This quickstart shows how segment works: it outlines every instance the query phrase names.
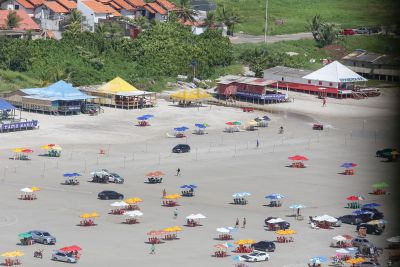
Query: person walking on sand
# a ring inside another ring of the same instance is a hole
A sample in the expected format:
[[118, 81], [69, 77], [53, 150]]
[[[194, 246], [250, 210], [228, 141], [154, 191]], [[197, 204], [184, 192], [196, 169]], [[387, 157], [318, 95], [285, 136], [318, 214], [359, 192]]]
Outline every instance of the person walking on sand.
[[155, 255], [156, 254], [155, 249], [155, 244], [151, 244], [150, 253], [150, 254]]
[[178, 216], [178, 210], [179, 209], [175, 208], [174, 213], [174, 218], [175, 220]]
[[258, 149], [260, 144], [258, 138], [256, 141], [256, 148]]
[[236, 219], [235, 228], [237, 228], [239, 227], [239, 219], [238, 218]]
[[243, 227], [241, 228], [245, 228], [246, 224], [246, 218], [243, 218]]
[[323, 101], [323, 105], [321, 106], [326, 107], [326, 98], [324, 96], [322, 103]]
[[162, 198], [165, 198], [166, 194], [166, 190], [164, 188], [162, 191]]
[[176, 176], [180, 176], [180, 172], [181, 172], [180, 168], [177, 168], [176, 173], [177, 171]]

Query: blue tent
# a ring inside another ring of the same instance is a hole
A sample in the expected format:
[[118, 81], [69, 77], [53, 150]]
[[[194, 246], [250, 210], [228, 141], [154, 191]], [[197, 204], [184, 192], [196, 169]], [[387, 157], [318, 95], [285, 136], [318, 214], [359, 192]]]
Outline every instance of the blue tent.
[[24, 97], [28, 98], [55, 101], [59, 100], [64, 101], [83, 100], [97, 98], [92, 96], [88, 96], [72, 86], [73, 85], [61, 80], [45, 88], [20, 89], [23, 93], [30, 95]]
[[0, 109], [1, 111], [6, 110], [14, 110], [17, 108], [13, 106], [13, 105], [6, 101], [2, 99], [0, 99]]

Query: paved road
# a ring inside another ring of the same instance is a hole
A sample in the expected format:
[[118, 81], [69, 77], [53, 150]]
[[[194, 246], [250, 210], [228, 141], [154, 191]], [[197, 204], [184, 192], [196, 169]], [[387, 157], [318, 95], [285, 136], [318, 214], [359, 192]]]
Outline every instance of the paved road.
[[[267, 36], [267, 43], [272, 43], [282, 41], [296, 40], [305, 39], [311, 39], [313, 38], [311, 33], [309, 32], [301, 32], [303, 33], [287, 34], [281, 35]], [[230, 39], [233, 44], [250, 43], [263, 43], [264, 41], [264, 36], [255, 36], [243, 34], [235, 34], [235, 36], [231, 37], [230, 38]]]

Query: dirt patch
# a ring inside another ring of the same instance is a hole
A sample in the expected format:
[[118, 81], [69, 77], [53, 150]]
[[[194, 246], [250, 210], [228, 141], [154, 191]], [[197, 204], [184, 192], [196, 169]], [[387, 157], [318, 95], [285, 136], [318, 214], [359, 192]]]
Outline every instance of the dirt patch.
[[339, 45], [333, 44], [331, 45], [326, 46], [323, 48], [329, 55], [330, 56], [335, 59], [340, 59], [346, 55], [347, 53], [345, 47]]

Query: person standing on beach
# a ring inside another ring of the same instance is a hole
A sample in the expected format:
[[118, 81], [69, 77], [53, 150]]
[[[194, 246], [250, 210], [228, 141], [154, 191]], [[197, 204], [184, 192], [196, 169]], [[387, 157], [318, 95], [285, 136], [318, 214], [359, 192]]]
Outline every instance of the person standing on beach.
[[176, 176], [180, 176], [180, 171], [181, 171], [179, 167], [176, 171], [176, 173], [177, 171]]
[[164, 189], [163, 188], [162, 194], [162, 198], [165, 198], [166, 194], [166, 190]]
[[174, 219], [176, 219], [178, 215], [178, 210], [179, 209], [175, 208], [174, 213]]
[[151, 244], [150, 253], [150, 254], [155, 255], [156, 254], [155, 249], [155, 244]]
[[324, 96], [323, 101], [323, 105], [321, 106], [326, 107], [326, 98]]
[[243, 218], [243, 227], [241, 228], [245, 228], [246, 224], [246, 218]]
[[260, 144], [258, 138], [256, 141], [256, 148], [258, 149]]
[[235, 228], [237, 228], [239, 227], [239, 219], [238, 218], [236, 219]]

